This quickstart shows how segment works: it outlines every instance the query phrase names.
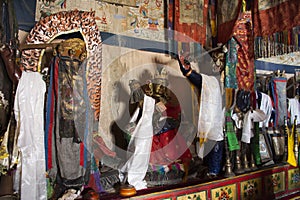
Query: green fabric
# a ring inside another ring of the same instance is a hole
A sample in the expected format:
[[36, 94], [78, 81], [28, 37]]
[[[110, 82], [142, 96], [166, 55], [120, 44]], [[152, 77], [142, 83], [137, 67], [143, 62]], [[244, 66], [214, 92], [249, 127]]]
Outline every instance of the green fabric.
[[53, 196], [54, 188], [54, 186], [50, 179], [51, 178], [46, 178], [47, 190], [47, 196], [49, 200], [49, 197]]
[[228, 110], [226, 113], [226, 132], [228, 143], [228, 147], [230, 151], [239, 150], [240, 148], [237, 137], [236, 138], [236, 134], [234, 128], [233, 122], [231, 118], [231, 114]]
[[260, 165], [262, 164], [261, 161], [260, 149], [259, 142], [259, 137], [260, 131], [259, 126], [259, 122], [254, 122], [254, 126], [253, 130], [254, 132], [254, 136], [251, 140], [251, 146], [252, 152], [254, 156], [254, 158], [256, 165]]

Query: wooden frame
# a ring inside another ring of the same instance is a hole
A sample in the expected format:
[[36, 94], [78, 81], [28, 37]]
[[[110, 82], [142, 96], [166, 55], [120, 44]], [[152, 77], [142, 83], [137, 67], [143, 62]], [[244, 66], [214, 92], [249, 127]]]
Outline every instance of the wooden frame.
[[281, 162], [284, 156], [285, 146], [285, 139], [284, 134], [280, 133], [281, 132], [277, 129], [278, 130], [268, 130], [266, 134], [270, 139], [270, 145], [272, 150], [273, 156], [274, 161], [277, 162]]
[[273, 160], [273, 154], [271, 148], [269, 139], [266, 132], [264, 131], [262, 131], [259, 135], [259, 141], [260, 151], [261, 159], [262, 163], [266, 163], [272, 160]]

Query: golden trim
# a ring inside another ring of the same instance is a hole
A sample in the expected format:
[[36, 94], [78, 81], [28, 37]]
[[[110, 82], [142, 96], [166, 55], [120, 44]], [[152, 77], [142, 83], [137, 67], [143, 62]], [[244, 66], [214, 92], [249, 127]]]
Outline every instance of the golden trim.
[[[70, 31], [64, 31], [59, 33], [55, 35], [50, 39], [49, 40], [46, 44], [42, 44], [45, 45], [47, 45], [47, 43], [50, 47], [51, 45], [49, 44], [58, 44], [58, 45], [61, 43], [52, 43], [52, 41], [53, 41], [58, 37], [62, 35], [65, 35], [73, 33], [80, 32], [81, 35], [83, 36], [86, 48], [87, 49], [88, 49], [88, 47], [86, 41], [86, 36], [82, 33], [81, 28], [77, 28], [79, 29], [75, 29]], [[41, 72], [41, 68], [42, 60], [43, 57], [45, 52], [45, 48], [44, 50], [43, 48], [40, 54], [38, 63], [37, 67], [37, 71], [40, 72]], [[87, 55], [87, 57], [89, 53], [87, 50]], [[27, 44], [30, 45], [32, 44]]]

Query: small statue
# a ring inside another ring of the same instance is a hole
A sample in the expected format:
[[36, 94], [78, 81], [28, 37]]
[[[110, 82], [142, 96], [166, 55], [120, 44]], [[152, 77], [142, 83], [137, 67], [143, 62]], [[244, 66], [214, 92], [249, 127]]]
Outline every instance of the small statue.
[[[177, 55], [177, 58], [181, 72], [193, 85], [197, 87], [202, 100], [204, 99], [202, 93], [206, 94], [205, 98], [213, 98], [214, 104], [208, 103], [208, 105], [201, 105], [204, 102], [207, 104], [208, 101], [200, 101], [200, 108], [201, 107], [208, 111], [210, 116], [207, 116], [207, 120], [212, 118], [213, 121], [201, 123], [206, 119], [200, 114], [201, 108], [199, 110], [198, 133], [199, 141], [199, 148], [210, 149], [208, 152], [204, 153], [204, 150], [199, 150], [198, 153], [199, 157], [204, 159], [205, 163], [208, 163], [208, 177], [213, 178], [219, 175], [221, 171], [222, 165], [221, 167], [223, 154], [224, 144], [224, 138], [222, 125], [220, 124], [222, 120], [218, 119], [222, 114], [221, 95], [217, 87], [217, 81], [214, 77], [210, 77], [206, 75], [198, 73], [192, 69], [190, 62], [182, 55]], [[214, 124], [214, 127], [207, 125], [204, 124]], [[217, 88], [211, 88], [213, 84]], [[202, 88], [205, 82], [206, 87]], [[211, 97], [207, 97], [208, 94]], [[218, 111], [220, 113], [214, 113]], [[212, 108], [209, 107], [212, 106]]]

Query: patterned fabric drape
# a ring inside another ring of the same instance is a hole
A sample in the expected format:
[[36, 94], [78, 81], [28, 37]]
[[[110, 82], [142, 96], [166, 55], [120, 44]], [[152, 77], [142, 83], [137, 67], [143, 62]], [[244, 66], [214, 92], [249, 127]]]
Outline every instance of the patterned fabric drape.
[[236, 39], [239, 45], [238, 52], [238, 57], [237, 70], [236, 70], [238, 81], [237, 81], [239, 89], [243, 89], [249, 91], [253, 91], [254, 87], [254, 63], [253, 42], [251, 12], [249, 11], [245, 11], [247, 12], [240, 13], [240, 15], [235, 26], [233, 31], [234, 31], [233, 35]]

